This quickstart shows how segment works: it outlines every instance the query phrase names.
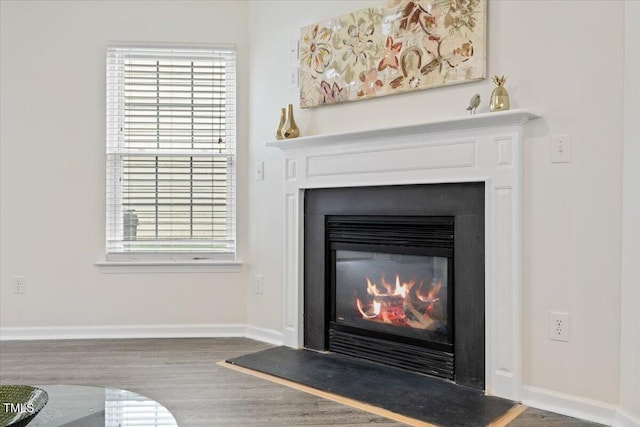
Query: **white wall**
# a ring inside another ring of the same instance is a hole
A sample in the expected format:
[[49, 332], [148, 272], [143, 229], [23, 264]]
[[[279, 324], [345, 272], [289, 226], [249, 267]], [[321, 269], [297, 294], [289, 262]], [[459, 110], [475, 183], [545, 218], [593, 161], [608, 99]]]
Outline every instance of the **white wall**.
[[[283, 233], [282, 152], [262, 146], [264, 141], [273, 139], [281, 105], [298, 104], [297, 90], [288, 88], [289, 42], [299, 37], [299, 27], [385, 1], [231, 1], [25, 2], [1, 1], [0, 112], [0, 324], [4, 327], [225, 324], [243, 323], [274, 330], [282, 329]], [[615, 404], [621, 401], [626, 411], [638, 415], [638, 313], [637, 265], [638, 189], [637, 105], [636, 98], [628, 97], [625, 143], [624, 276], [620, 267], [622, 240], [623, 59], [625, 2], [556, 0], [552, 2], [491, 1], [489, 5], [489, 42], [488, 75], [507, 74], [513, 107], [535, 108], [545, 117], [528, 125], [525, 153], [525, 382], [529, 385]], [[104, 254], [104, 45], [110, 41], [230, 42], [238, 45], [239, 242], [241, 258], [248, 262], [240, 273], [101, 274], [93, 264]], [[367, 129], [463, 115], [469, 98], [478, 91], [484, 98], [480, 110], [485, 112], [492, 84], [486, 81], [295, 112], [303, 135]], [[548, 311], [571, 312], [571, 343], [547, 340]], [[572, 134], [573, 150], [571, 164], [549, 164], [550, 134]], [[637, 44], [637, 5], [625, 5], [636, 14], [627, 29], [627, 52], [637, 52], [626, 69], [638, 71]], [[25, 275], [28, 293], [16, 296], [9, 291], [12, 275]], [[264, 294], [253, 294], [252, 279], [255, 273], [264, 274]], [[265, 161], [265, 181], [253, 181], [255, 162]], [[624, 326], [620, 329], [620, 281], [622, 280]]]
[[[488, 76], [506, 73], [513, 106], [540, 111], [544, 117], [528, 125], [525, 159], [525, 384], [614, 404], [619, 401], [620, 301], [622, 121], [623, 2], [597, 1], [490, 1], [488, 14], [489, 30]], [[288, 42], [299, 38], [300, 27], [384, 1], [250, 1], [250, 144], [249, 163], [251, 168], [259, 161], [265, 161], [265, 181], [249, 181], [251, 234], [250, 241], [251, 274], [264, 274], [264, 295], [248, 293], [249, 324], [282, 329], [283, 172], [282, 152], [264, 147], [264, 141], [271, 140], [278, 123], [279, 108], [289, 103], [299, 105], [296, 89], [289, 89], [287, 81], [289, 67]], [[480, 92], [484, 100], [479, 111], [486, 111], [493, 83], [486, 81], [305, 110], [296, 109], [296, 119], [303, 135], [327, 133], [391, 126], [462, 115], [472, 94]], [[568, 311], [571, 315], [571, 343], [548, 340], [548, 311]], [[550, 164], [550, 138], [552, 134], [571, 134], [573, 151], [571, 164]]]
[[640, 318], [637, 305], [640, 300], [640, 210], [640, 125], [638, 119], [640, 115], [640, 40], [640, 2], [630, 2], [626, 2], [625, 18], [625, 90], [624, 103], [625, 107], [624, 124], [624, 174], [623, 197], [623, 246], [621, 303], [622, 307], [621, 320], [621, 381], [620, 401], [623, 410], [640, 420]]
[[[238, 137], [239, 171], [245, 170], [247, 150], [248, 11], [246, 2], [132, 1], [3, 1], [1, 5], [1, 225], [0, 322], [3, 328], [126, 325], [205, 325], [246, 323], [247, 268], [235, 273], [103, 274], [93, 264], [104, 256], [105, 190], [105, 44], [114, 41], [133, 41], [235, 43], [238, 51]], [[246, 176], [240, 172], [238, 188], [239, 234], [240, 258], [247, 258]], [[11, 278], [15, 275], [26, 276], [27, 292], [23, 295], [10, 294]]]

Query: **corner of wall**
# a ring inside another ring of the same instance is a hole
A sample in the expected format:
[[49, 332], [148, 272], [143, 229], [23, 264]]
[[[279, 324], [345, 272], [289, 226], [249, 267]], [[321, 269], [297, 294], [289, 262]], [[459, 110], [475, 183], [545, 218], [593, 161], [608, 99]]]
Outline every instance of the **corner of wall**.
[[640, 313], [635, 305], [640, 298], [640, 266], [637, 261], [640, 257], [640, 173], [638, 166], [640, 162], [640, 124], [637, 119], [640, 115], [640, 105], [637, 100], [640, 95], [640, 2], [625, 1], [624, 64], [624, 132], [622, 236], [621, 286], [620, 377], [620, 409], [619, 413], [620, 425], [640, 425], [640, 367], [638, 363], [640, 356]]

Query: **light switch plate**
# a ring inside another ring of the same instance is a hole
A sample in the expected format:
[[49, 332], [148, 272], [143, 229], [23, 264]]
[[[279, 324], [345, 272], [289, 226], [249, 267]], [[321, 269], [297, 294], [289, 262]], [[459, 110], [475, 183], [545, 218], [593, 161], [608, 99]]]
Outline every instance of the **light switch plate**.
[[566, 134], [567, 135], [552, 135], [551, 140], [551, 163], [569, 163], [571, 160], [571, 139], [570, 135]]
[[258, 181], [260, 181], [264, 180], [264, 162], [262, 161], [256, 163], [255, 175], [255, 179]]
[[291, 63], [297, 62], [299, 58], [299, 44], [298, 40], [291, 40], [289, 44], [289, 58]]

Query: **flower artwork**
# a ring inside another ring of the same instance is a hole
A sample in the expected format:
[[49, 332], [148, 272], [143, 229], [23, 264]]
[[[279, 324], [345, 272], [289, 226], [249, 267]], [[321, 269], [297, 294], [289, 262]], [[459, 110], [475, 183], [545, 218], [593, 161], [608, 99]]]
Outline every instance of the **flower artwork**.
[[381, 96], [466, 82], [485, 78], [486, 61], [485, 33], [487, 0], [393, 0], [385, 7], [367, 8], [320, 23], [302, 28], [300, 47], [300, 101], [303, 108]]

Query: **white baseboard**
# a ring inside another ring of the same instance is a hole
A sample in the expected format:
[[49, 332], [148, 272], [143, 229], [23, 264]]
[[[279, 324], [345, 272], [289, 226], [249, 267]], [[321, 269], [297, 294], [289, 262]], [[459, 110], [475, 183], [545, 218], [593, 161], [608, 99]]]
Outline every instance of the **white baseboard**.
[[0, 341], [13, 340], [50, 340], [73, 339], [103, 339], [126, 338], [181, 338], [204, 337], [246, 337], [247, 326], [240, 324], [217, 325], [213, 324], [205, 325], [193, 324], [185, 325], [138, 325], [104, 326], [53, 327], [0, 327]]
[[621, 408], [618, 408], [613, 424], [613, 427], [640, 427], [640, 419], [633, 416], [633, 415]]
[[283, 345], [283, 334], [279, 331], [240, 324], [219, 325], [213, 324], [206, 325], [194, 324], [186, 325], [139, 325], [105, 326], [53, 327], [0, 327], [0, 341], [17, 340], [52, 340], [75, 339], [115, 339], [138, 338], [191, 338], [244, 337], [277, 345]]
[[248, 325], [246, 332], [246, 337], [252, 339], [265, 342], [276, 345], [283, 345], [283, 332], [270, 329], [260, 328], [253, 326]]
[[522, 403], [531, 407], [594, 422], [610, 426], [613, 425], [616, 414], [620, 411], [617, 405], [610, 404], [590, 399], [531, 386], [524, 386], [522, 394]]

